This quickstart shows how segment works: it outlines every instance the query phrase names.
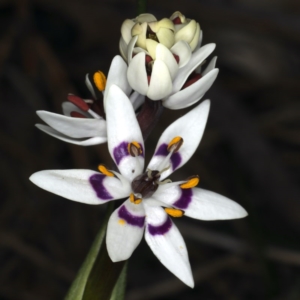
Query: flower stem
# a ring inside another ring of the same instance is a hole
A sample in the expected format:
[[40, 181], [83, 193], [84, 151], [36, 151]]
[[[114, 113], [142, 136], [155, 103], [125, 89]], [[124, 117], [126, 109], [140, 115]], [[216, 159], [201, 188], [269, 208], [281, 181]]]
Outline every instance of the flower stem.
[[146, 96], [144, 104], [142, 108], [137, 117], [138, 122], [140, 126], [143, 136], [143, 137], [145, 141], [159, 120], [164, 108], [161, 100], [155, 101], [150, 100]]
[[[108, 255], [105, 241], [105, 237], [104, 237], [100, 246], [99, 251], [96, 257], [92, 268], [89, 275], [82, 298], [84, 300], [105, 300], [109, 299], [116, 284], [119, 278], [125, 263], [125, 261], [121, 262], [113, 263]], [[108, 219], [112, 212], [114, 207], [114, 203], [113, 201], [108, 204], [107, 214], [104, 221], [105, 223], [105, 232], [108, 223]]]
[[[80, 300], [84, 299], [97, 300], [105, 300], [110, 299], [110, 296], [119, 278], [125, 262], [117, 263], [112, 262], [109, 257], [106, 249], [105, 236], [108, 220], [114, 208], [114, 203], [113, 201], [108, 204], [106, 213], [103, 219], [103, 223], [90, 249], [88, 254], [73, 283], [65, 299], [66, 300]], [[121, 279], [126, 280], [126, 272]]]
[[137, 0], [137, 14], [139, 15], [143, 13], [146, 13], [146, 5], [147, 7], [146, 2], [148, 1], [144, 0]]

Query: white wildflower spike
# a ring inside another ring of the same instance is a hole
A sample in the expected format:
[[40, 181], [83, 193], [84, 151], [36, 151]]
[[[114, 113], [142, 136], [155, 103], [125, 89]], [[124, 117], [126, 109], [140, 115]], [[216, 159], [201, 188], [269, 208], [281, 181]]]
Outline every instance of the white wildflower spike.
[[204, 130], [209, 110], [209, 100], [205, 101], [169, 126], [164, 132], [160, 138], [153, 157], [144, 173], [144, 146], [141, 131], [135, 117], [135, 113], [130, 101], [124, 92], [117, 85], [111, 85], [107, 95], [107, 103], [106, 107], [108, 144], [109, 151], [120, 172], [109, 170], [103, 165], [98, 166], [99, 172], [88, 170], [52, 170], [36, 172], [29, 179], [40, 187], [68, 199], [89, 204], [101, 204], [105, 202], [122, 198], [129, 198], [122, 205], [113, 212], [108, 223], [106, 241], [109, 257], [115, 262], [128, 259], [140, 242], [144, 231], [146, 241], [161, 263], [188, 286], [193, 287], [194, 283], [186, 247], [184, 240], [170, 217], [175, 217], [189, 216], [193, 218], [205, 220], [228, 219], [241, 218], [247, 215], [246, 211], [238, 204], [220, 195], [195, 187], [199, 182], [198, 176], [193, 176], [184, 181], [174, 182], [164, 179], [174, 171], [186, 163], [198, 146]]

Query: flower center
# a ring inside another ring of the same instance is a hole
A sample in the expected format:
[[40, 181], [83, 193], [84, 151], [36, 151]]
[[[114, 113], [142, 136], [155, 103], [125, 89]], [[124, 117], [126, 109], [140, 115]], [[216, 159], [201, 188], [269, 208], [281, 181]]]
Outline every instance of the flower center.
[[138, 176], [132, 181], [131, 186], [134, 193], [142, 195], [142, 198], [147, 198], [152, 196], [153, 194], [157, 189], [159, 185], [158, 181], [159, 181], [160, 176], [160, 172], [156, 170], [152, 171], [153, 170], [148, 170], [142, 174]]

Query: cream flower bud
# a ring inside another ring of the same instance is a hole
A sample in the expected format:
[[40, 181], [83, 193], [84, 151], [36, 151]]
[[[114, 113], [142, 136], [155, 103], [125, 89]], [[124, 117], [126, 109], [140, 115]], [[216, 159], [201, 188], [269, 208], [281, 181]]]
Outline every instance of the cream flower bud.
[[134, 19], [134, 22], [137, 23], [143, 23], [145, 22], [150, 23], [148, 22], [153, 22], [157, 21], [157, 20], [154, 15], [146, 13], [145, 14], [141, 14]]
[[136, 46], [141, 47], [144, 49], [146, 48], [146, 43], [147, 27], [148, 27], [146, 22], [145, 22], [141, 24], [139, 23], [137, 23], [132, 27], [131, 34], [132, 37], [137, 36], [138, 36], [138, 39], [136, 43]]
[[198, 23], [194, 20], [188, 19], [183, 15], [179, 12], [178, 11], [174, 13], [173, 13], [169, 20], [173, 21], [175, 29], [175, 42], [182, 40], [187, 42], [190, 46], [193, 52], [196, 49], [199, 42], [200, 36], [200, 32], [201, 32], [199, 23]]
[[136, 42], [134, 46], [136, 48], [141, 48], [147, 50], [146, 44], [146, 40], [149, 39], [160, 43], [170, 49], [175, 43], [175, 38], [174, 33], [175, 27], [173, 23], [170, 19], [166, 18], [159, 21], [151, 14], [142, 14], [131, 20], [129, 19], [124, 21], [121, 27], [121, 36], [119, 44], [121, 54], [126, 61], [128, 58], [128, 47], [130, 47], [130, 42], [137, 36]]

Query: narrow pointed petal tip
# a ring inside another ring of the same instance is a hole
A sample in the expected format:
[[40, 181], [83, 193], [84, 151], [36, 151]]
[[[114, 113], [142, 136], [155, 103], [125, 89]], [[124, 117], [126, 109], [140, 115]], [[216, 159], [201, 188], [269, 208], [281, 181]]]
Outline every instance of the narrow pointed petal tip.
[[187, 285], [192, 288], [194, 287], [194, 281], [189, 261], [187, 249], [184, 241], [178, 229], [161, 207], [151, 207], [147, 205], [145, 208], [147, 217], [146, 222], [145, 238], [147, 243], [155, 255], [163, 265], [183, 282]]
[[187, 206], [185, 210], [185, 215], [189, 217], [197, 219], [210, 221], [215, 220], [227, 220], [244, 218], [248, 215], [247, 211], [239, 204], [232, 200], [226, 197], [211, 191], [206, 190], [198, 188], [194, 188], [191, 193], [190, 200], [186, 202]]

